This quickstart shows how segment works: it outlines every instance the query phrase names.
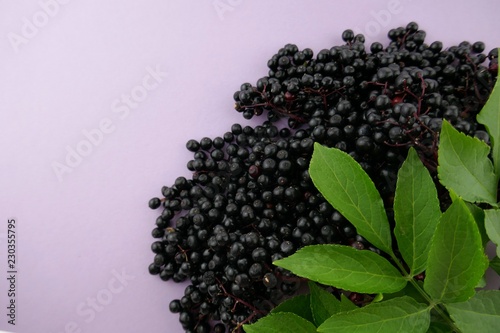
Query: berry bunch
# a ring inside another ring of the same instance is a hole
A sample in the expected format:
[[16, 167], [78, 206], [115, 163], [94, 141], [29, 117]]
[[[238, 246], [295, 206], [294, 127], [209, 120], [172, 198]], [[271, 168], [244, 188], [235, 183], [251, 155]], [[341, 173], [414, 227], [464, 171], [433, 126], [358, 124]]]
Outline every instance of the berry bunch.
[[[328, 146], [335, 147], [350, 153], [366, 170], [372, 177], [394, 175], [409, 146], [415, 146], [426, 164], [433, 171], [436, 166], [438, 135], [444, 117], [462, 132], [488, 141], [487, 133], [475, 122], [475, 117], [488, 97], [496, 78], [498, 63], [497, 48], [491, 50], [488, 55], [484, 54], [485, 45], [481, 42], [470, 43], [465, 41], [444, 51], [442, 42], [425, 43], [426, 34], [414, 21], [405, 27], [391, 29], [387, 34], [391, 41], [385, 49], [378, 41], [371, 44], [367, 52], [363, 35], [354, 35], [353, 30], [346, 30], [341, 34], [345, 44], [320, 51], [314, 59], [311, 49], [299, 50], [296, 45], [288, 44], [282, 48], [268, 61], [269, 73], [258, 80], [255, 86], [245, 82], [234, 95], [235, 109], [247, 119], [266, 113], [270, 121], [287, 116], [289, 127], [295, 128], [305, 124], [314, 140]], [[372, 170], [377, 161], [386, 167]], [[484, 65], [485, 59], [489, 59], [489, 66]]]
[[189, 278], [192, 282], [181, 299], [172, 301], [170, 310], [180, 313], [180, 320], [187, 331], [196, 328], [196, 332], [208, 332], [210, 320], [219, 320], [232, 329], [268, 313], [285, 295], [294, 295], [302, 281], [284, 270], [273, 266], [272, 262], [294, 253], [296, 249], [309, 244], [333, 243], [352, 244], [357, 247], [371, 247], [340, 214], [331, 207], [314, 187], [308, 173], [308, 164], [312, 154], [314, 142], [306, 130], [299, 129], [293, 133], [287, 128], [279, 129], [267, 120], [263, 125], [253, 128], [236, 124], [221, 137], [189, 140], [186, 146], [194, 155], [186, 165], [193, 173], [192, 179], [177, 178], [174, 185], [162, 189], [163, 199], [154, 198], [149, 201], [150, 208], [163, 208], [152, 235], [159, 239], [151, 245], [156, 254], [149, 270], [164, 280], [182, 281]]
[[[253, 127], [234, 124], [229, 131], [219, 137], [187, 141], [186, 148], [194, 154], [186, 167], [193, 172], [192, 178], [178, 177], [173, 185], [162, 187], [163, 198], [152, 198], [149, 203], [151, 209], [162, 209], [152, 233], [155, 240], [151, 247], [155, 255], [149, 271], [163, 280], [192, 281], [181, 298], [170, 303], [170, 311], [179, 314], [179, 319], [186, 332], [215, 332], [238, 331], [243, 324], [252, 322], [269, 312], [283, 297], [297, 293], [302, 281], [287, 271], [272, 265], [273, 261], [292, 254], [300, 247], [313, 244], [336, 243], [379, 252], [357, 233], [355, 228], [330, 206], [312, 184], [308, 170], [314, 142], [342, 149], [354, 157], [371, 176], [386, 202], [391, 208], [397, 171], [410, 146], [416, 147], [427, 166], [435, 174], [437, 146], [442, 119], [448, 119], [458, 130], [488, 141], [487, 133], [475, 122], [475, 116], [484, 104], [496, 80], [497, 62], [496, 49], [485, 55], [483, 42], [463, 43], [444, 50], [441, 42], [425, 43], [425, 33], [412, 21], [404, 28], [391, 29], [388, 34], [391, 41], [387, 47], [375, 42], [366, 50], [363, 36], [346, 29], [342, 35], [345, 44], [320, 51], [315, 57], [310, 49], [301, 50], [289, 43], [268, 61], [269, 73], [254, 85], [245, 82], [234, 95], [235, 107], [247, 119], [267, 113], [267, 119], [260, 125]], [[280, 128], [273, 123], [284, 116], [288, 123]], [[363, 295], [354, 295], [359, 302], [363, 303]], [[489, 65], [483, 65], [488, 57]]]

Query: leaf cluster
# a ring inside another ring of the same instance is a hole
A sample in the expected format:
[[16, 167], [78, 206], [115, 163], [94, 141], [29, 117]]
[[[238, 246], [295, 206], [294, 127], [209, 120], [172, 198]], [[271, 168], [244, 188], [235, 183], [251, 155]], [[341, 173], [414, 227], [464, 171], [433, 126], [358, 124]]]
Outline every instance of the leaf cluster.
[[[442, 126], [438, 154], [438, 180], [449, 192], [452, 201], [447, 210], [441, 213], [440, 202], [434, 181], [414, 149], [410, 148], [407, 158], [399, 169], [393, 207], [395, 226], [391, 231], [383, 201], [373, 182], [357, 162], [349, 155], [337, 149], [315, 145], [309, 171], [314, 184], [331, 205], [353, 224], [360, 235], [384, 253], [379, 254], [342, 245], [316, 245], [304, 247], [289, 257], [273, 263], [309, 280], [310, 294], [299, 296], [285, 302], [254, 324], [244, 326], [246, 333], [275, 332], [376, 332], [497, 332], [500, 325], [500, 291], [477, 291], [489, 266], [500, 272], [500, 211], [497, 200], [498, 182], [500, 174], [500, 85], [498, 81], [492, 93], [477, 119], [490, 133], [491, 147], [482, 141], [459, 132], [444, 119]], [[343, 295], [340, 300], [316, 283], [352, 292], [378, 295], [377, 300], [366, 306], [358, 308]], [[483, 246], [490, 240], [497, 245], [497, 256], [489, 262]], [[423, 284], [415, 278], [423, 274], [425, 278]]]

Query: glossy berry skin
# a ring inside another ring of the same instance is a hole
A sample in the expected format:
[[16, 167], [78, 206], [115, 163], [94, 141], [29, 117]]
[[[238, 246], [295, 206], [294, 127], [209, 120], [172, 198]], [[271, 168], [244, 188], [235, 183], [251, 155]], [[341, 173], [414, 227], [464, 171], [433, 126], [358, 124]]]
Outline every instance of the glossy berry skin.
[[155, 197], [150, 200], [148, 204], [149, 208], [154, 209], [156, 209], [160, 207], [161, 203], [160, 199]]
[[180, 301], [178, 300], [172, 300], [169, 305], [169, 308], [172, 313], [178, 313], [182, 311], [182, 307]]

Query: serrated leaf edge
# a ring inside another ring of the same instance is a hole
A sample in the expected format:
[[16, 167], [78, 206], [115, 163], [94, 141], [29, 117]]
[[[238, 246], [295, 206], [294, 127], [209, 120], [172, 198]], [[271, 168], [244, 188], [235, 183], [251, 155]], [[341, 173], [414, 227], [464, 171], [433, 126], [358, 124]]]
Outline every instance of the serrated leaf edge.
[[[475, 229], [474, 227], [472, 233], [478, 234], [476, 236], [481, 240], [481, 236], [478, 228], [475, 221], [474, 217], [467, 206], [466, 206], [464, 201], [462, 201], [464, 200], [460, 198], [458, 199], [465, 208], [466, 212], [465, 214], [469, 215], [470, 219], [474, 222]], [[481, 276], [485, 275], [484, 274], [489, 265], [489, 261], [485, 254], [484, 253], [484, 247], [482, 252], [483, 254], [483, 272]], [[441, 302], [443, 295], [444, 290], [447, 290], [444, 287], [440, 297], [436, 299], [432, 299], [436, 302]], [[436, 241], [435, 239], [436, 237], [436, 233], [435, 233], [432, 238], [431, 243], [432, 244]], [[423, 286], [426, 293], [430, 295], [428, 291], [426, 290], [425, 285], [426, 285], [424, 280], [424, 284]], [[436, 228], [438, 227], [440, 223], [442, 223], [441, 219], [443, 218], [444, 214], [445, 213], [443, 213], [437, 227]], [[431, 253], [431, 251], [429, 251], [429, 256]], [[454, 302], [447, 302], [450, 303], [456, 303]], [[464, 301], [459, 301], [462, 302]]]
[[[363, 218], [365, 220], [365, 224], [369, 226], [373, 234], [377, 236], [377, 240], [383, 245], [383, 249], [380, 245], [378, 245], [379, 249], [393, 256], [392, 245], [392, 239], [390, 238], [385, 240], [380, 237], [381, 232], [375, 230], [367, 217], [360, 211], [355, 203], [354, 203], [349, 196], [349, 200], [351, 201], [351, 206], [355, 207], [358, 212]], [[321, 159], [326, 161], [327, 160], [323, 154], [322, 149], [334, 149], [336, 148], [327, 148], [316, 142], [315, 141], [313, 155], [320, 156]], [[367, 179], [370, 184], [376, 191], [378, 195], [376, 204], [381, 206], [382, 208], [384, 207], [383, 201], [379, 193], [376, 189], [375, 185], [369, 176], [367, 174]], [[339, 152], [356, 163], [353, 163], [353, 167], [364, 173], [366, 173], [359, 164], [348, 154], [338, 149], [336, 149]], [[311, 178], [316, 188], [319, 189], [316, 179], [311, 174]], [[383, 217], [385, 223], [386, 221], [388, 226], [389, 224], [385, 210], [383, 209], [384, 212]], [[334, 171], [329, 167], [328, 163], [325, 163], [331, 171], [330, 175], [336, 177]], [[316, 159], [312, 158], [310, 164], [310, 165], [314, 165], [316, 163]], [[344, 216], [343, 209], [338, 209], [337, 207], [333, 207], [336, 209]], [[367, 239], [372, 237], [366, 237], [360, 233], [363, 237], [367, 238]], [[325, 198], [332, 204], [326, 197]], [[339, 180], [338, 183], [342, 183]], [[345, 191], [345, 188], [342, 189]]]
[[[398, 236], [399, 232], [398, 231], [399, 220], [398, 216], [400, 215], [398, 210], [396, 208], [396, 203], [401, 191], [398, 191], [399, 179], [400, 181], [399, 173], [403, 169], [404, 165], [409, 161], [410, 154], [415, 154], [417, 159], [421, 160], [420, 159], [416, 150], [412, 147], [409, 148], [407, 159], [403, 163], [398, 173], [398, 181], [396, 185], [396, 190], [394, 200], [394, 215], [396, 226], [394, 229], [394, 234], [398, 243], [398, 249], [400, 246]], [[416, 260], [414, 259], [417, 257], [416, 250], [415, 246], [412, 246], [412, 253], [413, 263], [407, 263], [410, 269], [410, 276], [420, 273], [425, 270], [426, 266], [415, 271], [414, 266]], [[437, 203], [437, 207], [439, 210], [439, 200], [435, 186], [432, 181], [432, 179], [427, 169], [422, 165], [428, 177], [432, 184], [433, 190], [433, 200], [435, 199]], [[417, 239], [416, 232], [416, 227], [415, 223], [412, 224], [413, 236], [413, 240]], [[426, 250], [427, 256], [430, 250], [430, 246], [431, 242], [429, 242]], [[413, 214], [413, 218], [415, 222], [417, 215]], [[415, 179], [412, 177], [411, 181], [414, 183]], [[436, 227], [439, 222], [440, 216], [438, 220], [435, 227]], [[414, 171], [410, 175], [414, 176]], [[416, 211], [413, 208], [413, 213]], [[412, 192], [412, 199], [414, 198]], [[412, 200], [413, 203], [415, 200]]]
[[[468, 169], [463, 162], [460, 154], [456, 151], [454, 145], [449, 145], [452, 149], [455, 156], [461, 161], [464, 168], [477, 182], [480, 186], [486, 193], [491, 194], [492, 198], [480, 198], [476, 194], [474, 202], [482, 202], [491, 204], [496, 206], [496, 193], [491, 193], [477, 177], [475, 173]], [[445, 119], [443, 120], [442, 129], [440, 135], [441, 136], [445, 127], [448, 127], [447, 131], [455, 132], [459, 135], [465, 138], [473, 140], [479, 143], [488, 149], [488, 153], [492, 149], [484, 142], [474, 137], [469, 136], [457, 130]], [[439, 171], [443, 169], [440, 162], [437, 168], [438, 174], [438, 178], [441, 184], [443, 184], [449, 191], [453, 191], [456, 196], [456, 191], [449, 187], [445, 178], [444, 183], [442, 177], [443, 173]], [[493, 163], [492, 166], [492, 173], [497, 181], [498, 177], [495, 173]], [[439, 161], [439, 151], [438, 153], [438, 163]], [[487, 160], [491, 163], [491, 160]], [[451, 139], [447, 139], [451, 141]]]
[[[373, 262], [375, 257], [379, 258], [384, 263], [392, 267], [397, 275], [393, 275], [395, 276], [370, 273], [370, 279], [377, 277], [392, 279], [391, 286], [398, 282], [405, 282], [400, 289], [388, 290], [363, 289], [351, 288], [353, 287], [344, 285], [344, 279], [340, 284], [336, 283], [335, 287], [355, 292], [368, 293], [376, 293], [380, 292], [385, 293], [394, 293], [404, 288], [408, 280], [401, 275], [398, 269], [394, 266], [385, 258], [375, 253], [368, 250], [358, 250], [348, 246], [337, 244], [321, 244], [319, 245], [312, 245], [306, 246], [298, 250], [295, 254], [306, 251], [311, 248], [330, 247], [340, 249], [345, 249], [349, 251], [358, 252], [358, 253], [362, 252], [374, 258], [363, 258]], [[294, 269], [286, 264], [283, 266], [283, 262], [287, 263], [293, 255], [273, 262], [274, 265], [287, 269], [299, 276], [304, 277], [316, 282], [323, 284], [330, 284], [321, 278], [325, 273], [321, 274], [320, 277], [313, 275], [295, 273]], [[351, 272], [351, 270], [339, 268], [339, 271]], [[387, 274], [389, 274], [387, 270], [383, 270]], [[345, 256], [349, 258], [349, 255], [343, 254]]]
[[[345, 312], [339, 313], [341, 315], [345, 315], [350, 314], [353, 312], [363, 312], [373, 306], [377, 307], [381, 307], [387, 303], [392, 303], [403, 300], [407, 302], [408, 305], [415, 307], [420, 304], [420, 305], [424, 305], [418, 302], [414, 299], [408, 296], [404, 296], [384, 301], [370, 304], [364, 307], [359, 308], [355, 309]], [[402, 317], [396, 317], [399, 318], [404, 318], [409, 317], [413, 315], [417, 315], [423, 312], [430, 312], [432, 306], [427, 306], [419, 311], [415, 312]], [[386, 318], [388, 319], [377, 321], [381, 323], [386, 322], [396, 319], [394, 318]], [[317, 332], [325, 332], [321, 328], [324, 323], [318, 327]], [[327, 320], [333, 320], [336, 315], [334, 315]], [[359, 325], [358, 324], [358, 328], [364, 325], [369, 325], [374, 323]], [[430, 319], [429, 322], [430, 325]]]

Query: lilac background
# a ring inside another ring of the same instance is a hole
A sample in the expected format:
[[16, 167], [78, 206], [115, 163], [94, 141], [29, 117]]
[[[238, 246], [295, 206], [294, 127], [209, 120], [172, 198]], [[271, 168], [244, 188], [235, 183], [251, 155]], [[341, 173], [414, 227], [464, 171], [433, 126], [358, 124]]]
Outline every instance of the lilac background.
[[[252, 1], [246, 0], [170, 1], [151, 0], [69, 1], [54, 8], [46, 23], [40, 1], [0, 1], [0, 274], [0, 331], [53, 333], [72, 332], [151, 332], [182, 332], [176, 316], [168, 312], [168, 302], [182, 293], [183, 287], [148, 275], [147, 268], [152, 259], [150, 235], [157, 213], [147, 208], [148, 199], [160, 194], [161, 185], [171, 185], [177, 176], [189, 174], [185, 166], [191, 155], [183, 148], [187, 139], [221, 135], [235, 122], [249, 123], [233, 110], [232, 94], [244, 81], [253, 82], [267, 73], [266, 62], [280, 47], [289, 42], [318, 51], [341, 42], [340, 35], [344, 29], [355, 27], [367, 36], [367, 42], [380, 41], [387, 45], [386, 31], [415, 19], [427, 33], [428, 41], [442, 40], [447, 47], [465, 40], [486, 42], [488, 50], [500, 45], [499, 22], [500, 1], [365, 0], [361, 1]], [[6, 323], [5, 242], [6, 225], [9, 218], [17, 219], [18, 245], [17, 324], [14, 328]], [[104, 135], [78, 165], [58, 177], [53, 168], [55, 162], [64, 164], [68, 149], [74, 149], [86, 139], [82, 131], [96, 129], [102, 121], [107, 122], [113, 131]], [[111, 104], [124, 94], [139, 93], [149, 67], [164, 73], [160, 83], [124, 117], [124, 109], [116, 114]], [[23, 37], [24, 18], [32, 22], [34, 15], [41, 27], [16, 47], [11, 41], [13, 34]], [[100, 312], [92, 310], [86, 303], [97, 296], [101, 298]], [[130, 278], [121, 283], [114, 275], [123, 271]]]

